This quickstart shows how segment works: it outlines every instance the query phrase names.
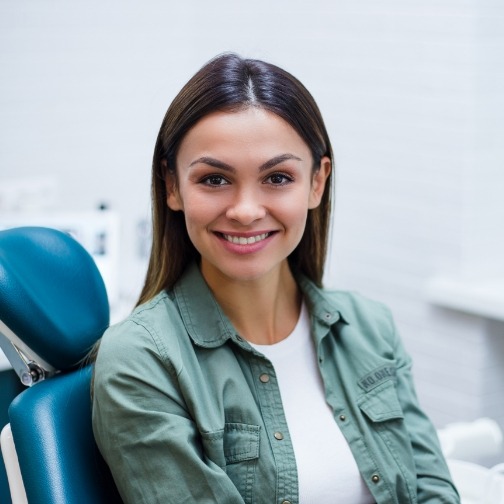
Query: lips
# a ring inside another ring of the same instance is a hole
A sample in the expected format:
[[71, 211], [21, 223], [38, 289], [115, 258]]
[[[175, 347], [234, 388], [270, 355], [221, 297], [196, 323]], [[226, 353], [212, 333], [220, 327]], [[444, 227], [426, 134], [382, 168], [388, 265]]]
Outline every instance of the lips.
[[269, 237], [271, 233], [267, 232], [268, 233], [264, 233], [252, 236], [244, 236], [232, 235], [221, 233], [221, 236], [227, 241], [234, 244], [243, 245], [248, 245], [256, 243], [261, 241]]

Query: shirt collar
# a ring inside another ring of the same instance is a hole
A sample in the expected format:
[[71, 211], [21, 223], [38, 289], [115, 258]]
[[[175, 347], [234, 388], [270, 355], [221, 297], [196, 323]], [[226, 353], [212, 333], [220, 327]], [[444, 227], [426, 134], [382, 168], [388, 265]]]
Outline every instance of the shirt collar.
[[218, 304], [201, 274], [197, 263], [192, 263], [186, 270], [173, 289], [173, 293], [185, 326], [190, 336], [197, 345], [210, 348], [219, 346], [225, 343], [228, 339], [237, 337], [236, 332]]
[[327, 326], [331, 326], [341, 320], [348, 324], [348, 316], [350, 312], [340, 298], [337, 302], [331, 293], [319, 287], [306, 277], [301, 275], [297, 279], [298, 284], [308, 305], [311, 317], [316, 319], [321, 324]]
[[[204, 347], [211, 348], [220, 346], [230, 339], [241, 345], [243, 341], [238, 334], [218, 304], [203, 277], [197, 264], [193, 263], [186, 270], [173, 289], [173, 295], [178, 306], [185, 326], [190, 336], [196, 344]], [[319, 325], [329, 327], [340, 321], [349, 323], [348, 315], [352, 312], [339, 301], [336, 301], [329, 293], [318, 287], [306, 277], [300, 276], [297, 280], [309, 309], [311, 316]]]

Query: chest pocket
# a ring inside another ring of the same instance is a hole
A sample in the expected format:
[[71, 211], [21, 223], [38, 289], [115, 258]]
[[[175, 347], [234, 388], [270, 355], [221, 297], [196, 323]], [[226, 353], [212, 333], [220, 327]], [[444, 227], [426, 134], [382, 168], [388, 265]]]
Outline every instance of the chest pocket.
[[260, 426], [254, 425], [235, 423], [226, 423], [224, 431], [224, 439], [223, 446], [226, 465], [257, 459], [259, 456]]
[[395, 419], [399, 420], [404, 418], [403, 412], [398, 399], [393, 380], [388, 380], [382, 384], [358, 399], [357, 402], [360, 409], [372, 422], [379, 423]]
[[216, 431], [201, 433], [203, 447], [206, 458], [220, 467], [225, 469], [227, 465], [256, 459], [259, 457], [260, 435], [261, 426], [238, 423], [226, 423], [224, 428]]
[[206, 458], [218, 465], [227, 473], [247, 504], [253, 502], [255, 476], [257, 463], [259, 457], [260, 435], [261, 426], [238, 423], [226, 423], [224, 429], [208, 433], [202, 433], [203, 446]]

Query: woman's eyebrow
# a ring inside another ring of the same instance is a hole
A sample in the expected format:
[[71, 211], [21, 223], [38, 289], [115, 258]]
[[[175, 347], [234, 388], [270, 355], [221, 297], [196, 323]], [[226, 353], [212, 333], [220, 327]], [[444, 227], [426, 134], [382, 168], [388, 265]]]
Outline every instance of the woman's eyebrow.
[[203, 156], [195, 160], [190, 163], [189, 168], [196, 164], [203, 163], [201, 164], [206, 164], [215, 168], [217, 168], [234, 173], [236, 172], [236, 169], [226, 163], [211, 157], [207, 156]]
[[[235, 173], [236, 169], [230, 165], [219, 160], [208, 156], [204, 156], [195, 160], [190, 163], [189, 167], [192, 167], [193, 165], [201, 163], [230, 172]], [[285, 161], [289, 160], [293, 160], [302, 161], [302, 159], [297, 156], [293, 154], [286, 153], [276, 156], [262, 164], [259, 168], [259, 172], [261, 172], [271, 168]]]
[[302, 159], [292, 154], [286, 153], [287, 154], [283, 154], [276, 156], [269, 160], [264, 163], [259, 167], [259, 171], [261, 172], [265, 170], [269, 169], [287, 160], [293, 160], [302, 161]]

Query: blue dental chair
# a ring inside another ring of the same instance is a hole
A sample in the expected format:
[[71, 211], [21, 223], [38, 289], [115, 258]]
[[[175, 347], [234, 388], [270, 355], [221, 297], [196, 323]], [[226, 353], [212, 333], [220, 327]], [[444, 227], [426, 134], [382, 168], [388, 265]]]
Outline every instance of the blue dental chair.
[[92, 431], [90, 385], [92, 365], [86, 364], [86, 356], [109, 323], [109, 309], [105, 287], [94, 261], [81, 245], [64, 233], [48, 228], [27, 227], [0, 231], [0, 345], [26, 389], [14, 399], [9, 408], [8, 414], [13, 440], [28, 504], [113, 504], [121, 502], [111, 475], [95, 444]]

